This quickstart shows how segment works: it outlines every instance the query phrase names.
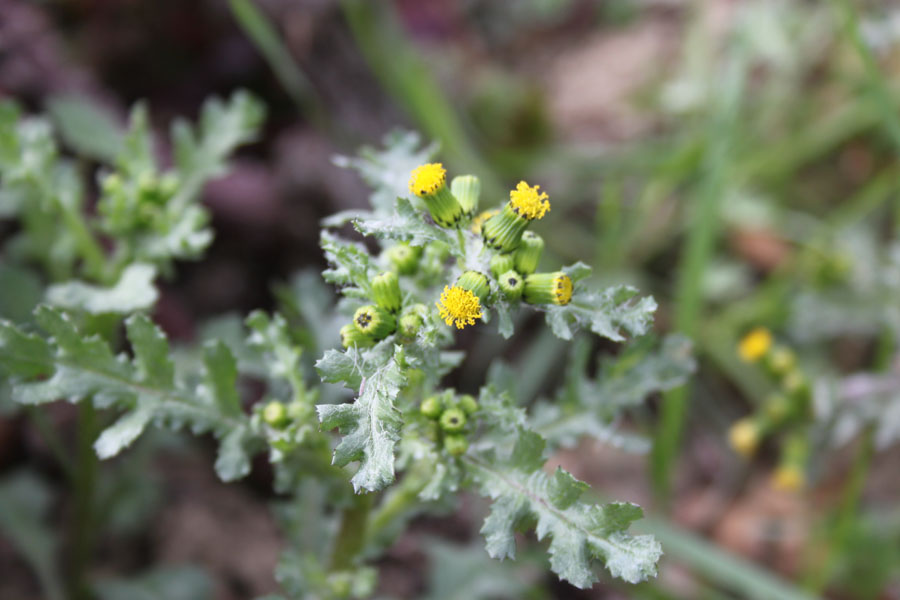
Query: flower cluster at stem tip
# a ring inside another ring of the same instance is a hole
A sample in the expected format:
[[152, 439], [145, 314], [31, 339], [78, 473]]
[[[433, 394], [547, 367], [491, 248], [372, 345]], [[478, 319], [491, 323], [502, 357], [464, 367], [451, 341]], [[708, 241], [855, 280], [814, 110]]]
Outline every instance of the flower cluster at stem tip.
[[737, 353], [744, 362], [758, 364], [777, 389], [767, 397], [753, 414], [740, 419], [733, 424], [728, 433], [729, 443], [736, 453], [747, 459], [753, 456], [764, 438], [773, 434], [784, 432], [786, 438], [782, 444], [779, 462], [772, 476], [772, 487], [786, 491], [798, 491], [806, 486], [805, 471], [810, 449], [806, 430], [812, 419], [812, 396], [808, 377], [798, 365], [796, 354], [787, 346], [776, 344], [772, 334], [767, 328], [757, 327], [746, 334], [737, 344]]
[[[481, 187], [476, 176], [464, 175], [455, 177], [448, 188], [446, 171], [441, 163], [426, 163], [410, 172], [409, 191], [423, 201], [434, 222], [441, 227], [456, 227], [468, 221], [470, 230], [483, 238], [486, 249], [495, 252], [490, 260], [491, 272], [502, 297], [511, 303], [521, 299], [530, 304], [568, 305], [572, 297], [574, 283], [565, 272], [535, 273], [544, 245], [539, 235], [525, 230], [531, 222], [542, 218], [550, 209], [548, 194], [540, 190], [540, 186], [521, 181], [510, 192], [508, 201], [502, 208], [485, 210], [475, 216]], [[486, 275], [475, 271], [465, 271], [452, 286], [446, 284], [436, 304], [440, 317], [447, 325], [462, 329], [483, 317], [483, 310], [491, 299], [491, 285]]]
[[[522, 180], [509, 194], [509, 199], [502, 207], [477, 213], [481, 186], [479, 179], [472, 175], [458, 175], [448, 185], [447, 172], [441, 163], [425, 163], [412, 170], [408, 184], [409, 192], [422, 203], [437, 226], [458, 229], [458, 238], [478, 236], [483, 240], [483, 251], [488, 253], [490, 275], [473, 270], [464, 271], [451, 286], [446, 284], [435, 303], [440, 318], [449, 326], [461, 329], [475, 324], [493, 303], [501, 299], [511, 303], [567, 305], [573, 296], [573, 281], [562, 271], [542, 273], [536, 271], [544, 246], [543, 239], [534, 232], [526, 231], [531, 222], [542, 218], [550, 209], [548, 194]], [[428, 315], [423, 305], [405, 306], [400, 277], [413, 277], [423, 273], [428, 277], [441, 276], [449, 254], [446, 243], [435, 241], [416, 248], [409, 242], [401, 241], [383, 250], [382, 263], [391, 269], [373, 276], [368, 295], [372, 303], [360, 307], [340, 332], [343, 347], [366, 348], [396, 332], [400, 341], [413, 341]]]
[[467, 429], [472, 429], [468, 418], [474, 414], [479, 408], [478, 403], [473, 396], [466, 394], [459, 396], [454, 395], [451, 389], [441, 394], [427, 397], [420, 402], [420, 413], [429, 420], [428, 437], [440, 442], [444, 449], [452, 456], [458, 456], [465, 453], [468, 449]]

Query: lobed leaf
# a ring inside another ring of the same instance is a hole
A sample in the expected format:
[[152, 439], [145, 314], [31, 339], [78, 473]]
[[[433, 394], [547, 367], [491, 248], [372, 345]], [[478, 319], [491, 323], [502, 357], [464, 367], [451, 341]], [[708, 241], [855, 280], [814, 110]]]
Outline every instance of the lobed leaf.
[[211, 431], [223, 441], [216, 470], [223, 479], [232, 480], [249, 472], [249, 454], [259, 438], [249, 419], [241, 410], [239, 398], [235, 387], [237, 374], [234, 357], [222, 343], [207, 345], [204, 357], [205, 368], [201, 383], [176, 379], [165, 335], [143, 314], [134, 315], [126, 321], [126, 332], [135, 357], [130, 360], [124, 355], [114, 355], [107, 343], [97, 336], [85, 337], [70, 315], [56, 308], [41, 305], [35, 312], [35, 320], [45, 335], [27, 333], [6, 321], [0, 321], [0, 360], [11, 378], [13, 399], [22, 404], [39, 404], [62, 399], [77, 402], [90, 398], [99, 407], [115, 406], [122, 411], [122, 416], [99, 435], [94, 447], [101, 458], [113, 457], [134, 441], [152, 421], [161, 422], [177, 427], [188, 424], [194, 432]]
[[339, 466], [344, 466], [353, 461], [359, 461], [360, 465], [351, 482], [357, 494], [360, 490], [377, 491], [394, 481], [394, 448], [400, 437], [400, 430], [403, 423], [400, 413], [394, 403], [405, 380], [399, 364], [391, 355], [387, 361], [365, 377], [361, 378], [359, 396], [353, 403], [336, 405], [317, 405], [319, 419], [324, 429], [338, 428], [344, 437], [335, 449], [333, 463]]
[[604, 505], [590, 504], [580, 498], [589, 487], [560, 468], [551, 477], [542, 470], [543, 439], [535, 433], [523, 430], [512, 453], [504, 460], [497, 460], [492, 454], [466, 455], [464, 459], [471, 475], [483, 494], [494, 500], [482, 529], [489, 555], [495, 558], [515, 557], [515, 531], [521, 523], [534, 521], [537, 539], [550, 538], [549, 552], [551, 569], [561, 578], [580, 588], [590, 587], [597, 579], [591, 567], [592, 560], [601, 560], [612, 575], [634, 584], [656, 575], [656, 564], [663, 551], [653, 536], [632, 536], [626, 532], [632, 522], [642, 517], [642, 510], [634, 504], [618, 503]]
[[156, 268], [152, 265], [143, 263], [134, 263], [125, 268], [116, 284], [110, 287], [102, 287], [85, 283], [77, 280], [53, 285], [47, 289], [45, 298], [48, 303], [69, 310], [82, 310], [91, 314], [102, 314], [109, 313], [126, 314], [151, 308], [158, 299], [158, 292], [153, 282], [157, 274]]
[[546, 321], [556, 336], [566, 340], [572, 339], [574, 329], [581, 328], [615, 341], [625, 341], [624, 332], [633, 336], [640, 336], [648, 332], [653, 320], [653, 315], [657, 308], [657, 303], [652, 297], [648, 296], [635, 300], [638, 290], [629, 286], [615, 286], [600, 292], [576, 289], [569, 304], [562, 306], [549, 305], [546, 309]]

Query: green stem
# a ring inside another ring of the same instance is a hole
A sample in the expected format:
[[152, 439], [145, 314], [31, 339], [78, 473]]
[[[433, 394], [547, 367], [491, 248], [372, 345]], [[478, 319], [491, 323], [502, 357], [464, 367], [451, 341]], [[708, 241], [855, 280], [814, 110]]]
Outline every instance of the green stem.
[[866, 78], [870, 94], [880, 113], [881, 123], [891, 139], [896, 149], [900, 150], [900, 117], [897, 113], [897, 105], [886, 82], [886, 77], [880, 71], [875, 57], [871, 49], [863, 38], [856, 9], [848, 0], [832, 0], [832, 4], [839, 13], [846, 36], [863, 63]]
[[69, 596], [76, 600], [88, 600], [91, 596], [87, 576], [87, 572], [93, 549], [94, 518], [93, 509], [98, 461], [93, 449], [96, 415], [94, 406], [90, 398], [86, 398], [79, 404], [76, 461], [76, 470], [77, 476], [74, 482], [74, 523], [70, 551]]
[[353, 566], [354, 562], [364, 547], [366, 538], [373, 494], [367, 493], [353, 496], [352, 504], [342, 511], [339, 529], [332, 552], [330, 570], [335, 571], [344, 570]]
[[27, 414], [32, 423], [38, 431], [50, 450], [65, 473], [70, 483], [74, 484], [77, 475], [68, 452], [59, 435], [50, 422], [44, 410], [30, 405], [27, 409]]
[[828, 585], [840, 559], [844, 555], [858, 515], [859, 506], [874, 454], [874, 429], [870, 426], [865, 429], [850, 472], [843, 490], [841, 500], [830, 536], [831, 544], [827, 547], [825, 557], [820, 565], [811, 572], [806, 587], [812, 592], [820, 594]]
[[418, 495], [425, 485], [427, 480], [410, 472], [400, 485], [393, 488], [387, 493], [377, 509], [373, 512], [369, 521], [366, 536], [366, 545], [373, 543], [394, 523], [408, 512], [409, 508], [419, 504]]
[[72, 235], [79, 253], [84, 263], [85, 270], [89, 276], [101, 283], [105, 283], [106, 263], [106, 258], [104, 250], [85, 223], [85, 218], [78, 208], [74, 208], [65, 202], [52, 188], [45, 179], [31, 179], [34, 186], [54, 204], [61, 217], [64, 224]]
[[[729, 163], [736, 132], [740, 101], [745, 82], [746, 58], [742, 47], [738, 46], [729, 60], [723, 80], [722, 98], [709, 125], [707, 146], [704, 165], [706, 173], [700, 187], [684, 253], [681, 260], [676, 292], [675, 329], [692, 337], [697, 335], [703, 308], [703, 279], [713, 255], [715, 241], [719, 227], [719, 209], [726, 190]], [[674, 460], [677, 457], [687, 412], [689, 386], [684, 386], [665, 394], [661, 409], [661, 419], [651, 459], [651, 469], [657, 500], [664, 500], [669, 497], [670, 477]]]

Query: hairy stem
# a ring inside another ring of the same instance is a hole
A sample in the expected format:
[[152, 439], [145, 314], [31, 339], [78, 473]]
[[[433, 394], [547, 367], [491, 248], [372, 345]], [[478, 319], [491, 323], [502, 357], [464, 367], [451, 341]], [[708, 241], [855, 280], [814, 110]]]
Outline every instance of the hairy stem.
[[90, 590], [87, 579], [87, 570], [89, 565], [93, 547], [94, 518], [93, 509], [98, 460], [93, 449], [96, 425], [96, 413], [91, 399], [87, 398], [79, 404], [75, 478], [74, 482], [74, 522], [71, 541], [70, 552], [69, 597], [78, 600], [86, 600], [91, 598]]
[[332, 552], [330, 570], [335, 571], [343, 570], [351, 567], [365, 545], [373, 493], [366, 494], [353, 495], [353, 503], [342, 511], [340, 524]]

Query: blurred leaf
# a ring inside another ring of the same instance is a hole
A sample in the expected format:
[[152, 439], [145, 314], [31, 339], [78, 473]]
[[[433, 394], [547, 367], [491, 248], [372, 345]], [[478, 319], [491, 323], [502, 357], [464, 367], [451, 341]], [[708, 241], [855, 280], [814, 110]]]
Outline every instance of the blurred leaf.
[[58, 541], [46, 518], [51, 505], [51, 493], [49, 487], [29, 472], [17, 472], [0, 480], [0, 529], [35, 571], [48, 600], [62, 600], [66, 597], [63, 590], [60, 569], [56, 559], [58, 551]]
[[14, 322], [22, 323], [30, 320], [32, 311], [35, 305], [39, 303], [43, 295], [42, 283], [39, 277], [32, 271], [28, 269], [0, 261], [0, 318], [4, 318]]
[[319, 112], [314, 91], [281, 39], [270, 21], [257, 7], [252, 0], [229, 0], [229, 4], [235, 19], [271, 67], [282, 86], [300, 108], [313, 113], [314, 118]]
[[645, 351], [626, 352], [614, 360], [604, 363], [596, 380], [586, 379], [585, 369], [587, 365], [578, 360], [570, 360], [564, 389], [553, 402], [540, 402], [534, 407], [533, 427], [547, 439], [551, 447], [573, 447], [581, 437], [586, 436], [634, 451], [646, 451], [648, 444], [646, 440], [618, 432], [618, 421], [624, 408], [639, 406], [651, 394], [672, 389], [684, 384], [696, 368], [691, 342], [684, 336], [674, 334], [664, 338], [660, 349], [652, 353]]
[[110, 117], [107, 111], [86, 97], [72, 95], [51, 97], [47, 103], [47, 110], [54, 122], [64, 142], [79, 154], [105, 162], [113, 162], [123, 145], [123, 135], [120, 128]]
[[43, 305], [36, 310], [36, 321], [47, 337], [26, 334], [8, 322], [0, 321], [0, 359], [11, 374], [14, 400], [23, 404], [40, 404], [63, 399], [76, 403], [90, 397], [98, 407], [116, 406], [125, 413], [115, 423], [103, 431], [94, 445], [101, 459], [113, 456], [132, 443], [152, 420], [177, 428], [188, 424], [194, 433], [212, 431], [222, 442], [218, 472], [226, 481], [240, 477], [249, 471], [249, 455], [258, 439], [249, 419], [241, 411], [235, 389], [234, 358], [223, 344], [215, 344], [207, 347], [205, 372], [180, 381], [174, 378], [172, 363], [168, 358], [168, 344], [160, 330], [143, 315], [132, 315], [126, 322], [126, 329], [135, 357], [131, 362], [124, 355], [114, 356], [107, 343], [97, 336], [85, 337], [68, 314]]
[[[362, 147], [359, 152], [359, 157], [335, 156], [334, 163], [338, 166], [355, 170], [373, 191], [369, 198], [375, 215], [383, 217], [393, 213], [396, 198], [406, 198], [409, 193], [409, 176], [415, 168], [431, 161], [438, 149], [438, 145], [434, 143], [421, 148], [421, 136], [416, 132], [400, 130], [394, 130], [387, 134], [382, 141], [384, 149], [380, 150], [369, 146]], [[334, 224], [339, 217], [340, 213], [330, 218]]]
[[727, 551], [720, 546], [711, 543], [693, 534], [670, 525], [660, 520], [648, 518], [636, 528], [652, 533], [658, 538], [666, 549], [667, 556], [690, 567], [711, 581], [736, 592], [742, 597], [752, 600], [814, 600], [814, 596], [794, 586], [789, 582]]
[[126, 314], [151, 308], [158, 298], [158, 292], [153, 282], [157, 275], [156, 268], [149, 264], [135, 263], [128, 266], [122, 273], [117, 283], [111, 287], [102, 287], [85, 283], [81, 281], [73, 281], [51, 285], [46, 292], [46, 302], [68, 310], [82, 310], [92, 314], [100, 314], [111, 313]]
[[438, 539], [429, 539], [425, 545], [429, 560], [429, 591], [427, 595], [421, 596], [422, 600], [464, 600], [485, 598], [518, 600], [527, 597], [528, 591], [534, 588], [538, 573], [529, 567], [509, 562], [487, 561], [483, 558], [484, 550], [478, 546], [458, 546], [449, 544]]
[[205, 101], [196, 129], [180, 119], [173, 124], [171, 135], [174, 143], [175, 159], [178, 173], [184, 185], [173, 201], [176, 206], [183, 205], [199, 192], [202, 185], [206, 180], [224, 174], [226, 158], [234, 149], [255, 139], [266, 112], [261, 102], [244, 90], [235, 92], [226, 103], [216, 97]]
[[204, 600], [213, 598], [213, 581], [202, 569], [188, 566], [177, 566], [175, 567], [160, 567], [133, 578], [125, 579], [110, 579], [97, 582], [93, 588], [101, 600]]
[[617, 341], [625, 341], [622, 331], [633, 336], [643, 335], [649, 330], [657, 305], [655, 300], [649, 296], [633, 301], [639, 290], [628, 286], [617, 286], [598, 292], [576, 288], [569, 304], [563, 306], [547, 305], [546, 310], [546, 321], [556, 335], [565, 340], [572, 340], [573, 328], [587, 329], [598, 335]]

